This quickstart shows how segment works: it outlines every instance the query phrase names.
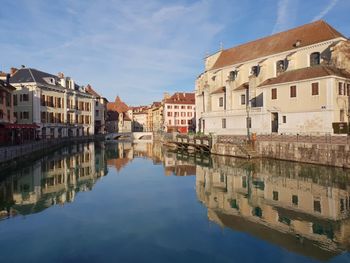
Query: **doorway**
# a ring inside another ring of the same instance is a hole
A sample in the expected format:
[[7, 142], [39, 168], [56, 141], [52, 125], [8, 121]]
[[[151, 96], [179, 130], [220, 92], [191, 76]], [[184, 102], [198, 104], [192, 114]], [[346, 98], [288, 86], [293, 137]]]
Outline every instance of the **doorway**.
[[271, 114], [271, 123], [272, 133], [278, 133], [278, 113], [274, 112], [272, 113]]

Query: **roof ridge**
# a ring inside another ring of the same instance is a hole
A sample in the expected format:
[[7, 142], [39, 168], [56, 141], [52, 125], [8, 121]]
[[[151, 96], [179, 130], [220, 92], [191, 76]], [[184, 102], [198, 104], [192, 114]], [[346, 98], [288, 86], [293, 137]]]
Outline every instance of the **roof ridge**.
[[329, 31], [330, 33], [334, 35], [334, 37], [338, 37], [337, 36], [339, 37], [339, 35], [342, 37], [346, 38], [343, 34], [338, 31], [333, 27], [327, 23], [327, 22], [323, 20], [319, 20], [320, 22], [324, 24]]

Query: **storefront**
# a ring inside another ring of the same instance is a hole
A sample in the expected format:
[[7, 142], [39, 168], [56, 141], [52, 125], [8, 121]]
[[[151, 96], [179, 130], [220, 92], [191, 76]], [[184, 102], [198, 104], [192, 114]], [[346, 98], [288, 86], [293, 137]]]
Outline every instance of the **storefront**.
[[20, 144], [37, 139], [37, 133], [36, 129], [40, 127], [34, 124], [0, 124], [0, 145], [7, 145]]

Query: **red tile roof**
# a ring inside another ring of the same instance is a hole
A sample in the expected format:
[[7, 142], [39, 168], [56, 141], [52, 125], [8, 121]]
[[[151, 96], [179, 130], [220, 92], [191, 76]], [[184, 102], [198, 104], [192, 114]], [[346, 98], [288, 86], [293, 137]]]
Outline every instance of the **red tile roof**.
[[344, 70], [339, 69], [334, 67], [322, 65], [318, 65], [320, 66], [315, 66], [311, 67], [288, 71], [285, 72], [277, 77], [268, 79], [259, 85], [259, 87], [267, 86], [276, 84], [285, 83], [304, 80], [317, 78], [327, 76], [337, 76], [350, 79], [350, 73]]
[[185, 93], [177, 92], [169, 98], [165, 99], [164, 102], [164, 103], [171, 104], [195, 104], [195, 94], [193, 93]]
[[117, 96], [115, 100], [115, 102], [108, 102], [107, 105], [107, 110], [110, 111], [115, 111], [119, 113], [127, 112], [129, 109], [129, 107], [122, 101], [121, 100], [119, 96]]
[[247, 43], [222, 51], [212, 69], [216, 69], [235, 64], [241, 63], [255, 59], [295, 49], [295, 44], [299, 39], [300, 43], [299, 47], [303, 47], [341, 37], [345, 37], [324, 21], [321, 20], [308, 24], [286, 31], [279, 33]]
[[102, 97], [90, 86], [92, 85], [88, 84], [85, 89], [85, 91], [91, 95], [98, 97]]

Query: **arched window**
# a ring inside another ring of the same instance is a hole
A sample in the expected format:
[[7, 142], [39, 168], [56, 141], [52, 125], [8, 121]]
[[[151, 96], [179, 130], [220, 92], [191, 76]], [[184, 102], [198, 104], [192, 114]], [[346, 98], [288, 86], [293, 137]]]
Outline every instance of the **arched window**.
[[310, 66], [320, 65], [318, 64], [320, 64], [320, 54], [319, 52], [315, 52], [311, 54], [310, 57]]
[[253, 66], [251, 69], [250, 75], [253, 76], [258, 76], [260, 71], [260, 66]]

